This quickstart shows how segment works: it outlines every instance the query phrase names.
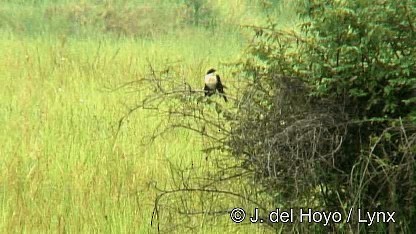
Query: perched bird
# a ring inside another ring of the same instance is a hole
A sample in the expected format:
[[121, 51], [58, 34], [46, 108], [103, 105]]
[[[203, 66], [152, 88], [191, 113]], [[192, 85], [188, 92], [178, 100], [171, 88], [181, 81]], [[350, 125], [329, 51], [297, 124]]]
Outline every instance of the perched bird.
[[218, 89], [218, 91], [225, 101], [226, 102], [228, 101], [226, 95], [225, 97], [224, 88], [226, 88], [221, 82], [220, 76], [214, 73], [217, 71], [214, 69], [209, 69], [207, 72], [207, 73], [204, 78], [205, 86], [204, 88], [205, 96], [211, 97]]

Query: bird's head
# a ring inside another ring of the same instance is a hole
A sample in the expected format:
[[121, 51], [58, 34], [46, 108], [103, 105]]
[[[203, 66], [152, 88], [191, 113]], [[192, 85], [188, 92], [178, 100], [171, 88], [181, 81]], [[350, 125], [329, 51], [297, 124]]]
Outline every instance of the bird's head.
[[215, 72], [217, 71], [213, 68], [212, 68], [207, 71], [207, 75], [210, 74], [214, 73]]

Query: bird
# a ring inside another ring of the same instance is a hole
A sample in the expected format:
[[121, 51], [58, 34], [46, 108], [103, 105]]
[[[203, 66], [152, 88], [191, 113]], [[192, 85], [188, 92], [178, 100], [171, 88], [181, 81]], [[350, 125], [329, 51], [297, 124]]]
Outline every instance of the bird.
[[205, 98], [207, 96], [209, 97], [216, 93], [217, 90], [224, 99], [225, 102], [229, 101], [228, 100], [223, 89], [226, 88], [222, 83], [219, 75], [215, 73], [217, 71], [216, 70], [212, 68], [208, 70], [204, 78], [205, 85], [204, 90], [205, 94]]

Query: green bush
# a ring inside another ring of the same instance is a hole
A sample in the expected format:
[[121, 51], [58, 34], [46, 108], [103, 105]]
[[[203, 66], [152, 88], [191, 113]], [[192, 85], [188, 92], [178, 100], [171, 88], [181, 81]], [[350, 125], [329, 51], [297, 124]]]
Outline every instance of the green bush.
[[416, 126], [414, 121], [416, 106], [416, 34], [415, 29], [416, 3], [412, 1], [378, 0], [345, 1], [339, 0], [310, 0], [301, 3], [300, 12], [304, 20], [298, 31], [277, 30], [277, 23], [272, 21], [265, 27], [253, 27], [255, 36], [250, 48], [250, 54], [239, 65], [244, 74], [250, 77], [240, 105], [239, 120], [234, 126], [230, 144], [233, 153], [254, 176], [258, 182], [276, 202], [276, 206], [299, 207], [342, 211], [346, 217], [349, 208], [370, 210], [396, 211], [396, 223], [381, 223], [370, 226], [360, 225], [356, 222], [328, 226], [305, 224], [288, 228], [297, 230], [334, 231], [388, 231], [414, 232], [416, 212], [415, 204], [416, 176]]
[[367, 0], [365, 1], [309, 1], [303, 13], [314, 21], [309, 26], [305, 24], [304, 32], [312, 36], [314, 40], [306, 44], [301, 53], [305, 53], [305, 59], [311, 62], [298, 69], [308, 76], [308, 82], [315, 86], [314, 95], [332, 98], [343, 102], [344, 97], [348, 97], [349, 105], [357, 109], [355, 113], [361, 117], [405, 117], [415, 108], [416, 68], [416, 38], [414, 25], [416, 16], [415, 1], [391, 1]]

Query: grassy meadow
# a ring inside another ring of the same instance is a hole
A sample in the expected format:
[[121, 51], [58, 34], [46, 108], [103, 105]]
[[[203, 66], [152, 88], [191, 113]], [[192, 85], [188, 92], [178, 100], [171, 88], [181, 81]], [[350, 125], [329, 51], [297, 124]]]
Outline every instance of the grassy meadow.
[[[168, 187], [171, 179], [167, 160], [184, 164], [195, 164], [210, 171], [210, 167], [201, 151], [203, 145], [200, 138], [186, 131], [172, 132], [147, 146], [140, 144], [143, 137], [151, 133], [161, 119], [144, 111], [136, 111], [121, 128], [121, 132], [116, 136], [118, 121], [146, 92], [114, 88], [145, 76], [150, 62], [157, 68], [162, 68], [168, 64], [174, 64], [188, 82], [197, 87], [202, 85], [202, 76], [208, 68], [215, 67], [222, 75], [225, 84], [235, 82], [225, 63], [233, 61], [242, 55], [250, 33], [240, 28], [239, 24], [255, 24], [265, 19], [254, 1], [208, 1], [218, 16], [215, 26], [207, 27], [193, 24], [185, 17], [178, 19], [176, 10], [184, 5], [179, 1], [155, 1], [151, 4], [142, 2], [54, 1], [40, 1], [2, 1], [0, 8], [0, 227], [1, 233], [80, 233], [145, 233], [158, 231], [150, 223], [156, 192], [150, 189], [150, 184], [155, 182]], [[195, 221], [201, 233], [244, 232], [264, 231], [259, 225], [245, 226], [232, 225], [228, 215], [219, 217], [214, 223], [204, 223], [202, 218]], [[139, 16], [143, 23], [129, 23]], [[285, 14], [282, 19], [289, 19]]]

